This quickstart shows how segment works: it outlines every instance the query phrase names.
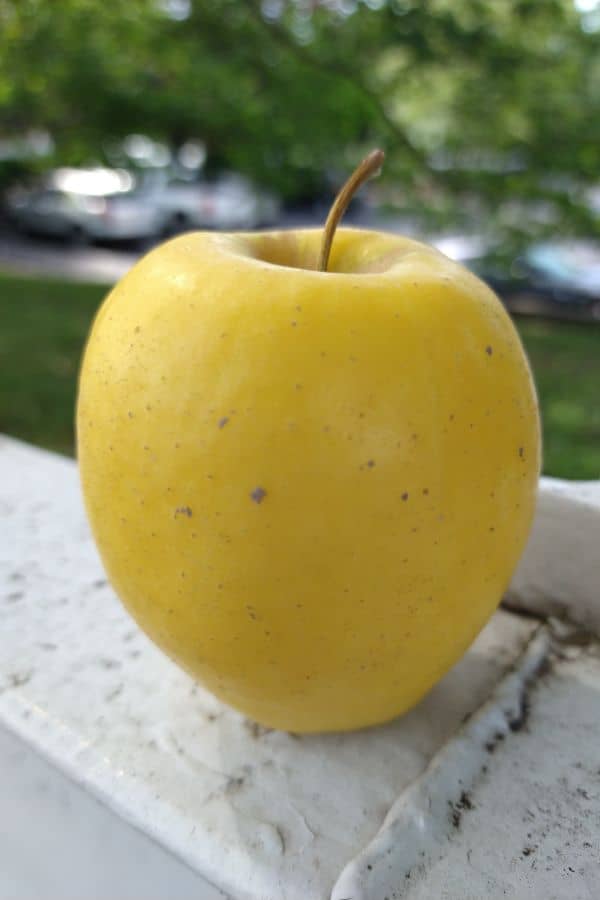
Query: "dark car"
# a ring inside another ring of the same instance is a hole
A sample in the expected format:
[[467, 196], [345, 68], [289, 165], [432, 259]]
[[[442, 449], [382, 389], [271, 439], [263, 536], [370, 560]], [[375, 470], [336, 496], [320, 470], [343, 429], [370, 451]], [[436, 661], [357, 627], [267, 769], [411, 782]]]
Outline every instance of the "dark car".
[[535, 303], [569, 314], [589, 316], [600, 321], [600, 243], [590, 240], [574, 239], [534, 242], [520, 254], [512, 258], [502, 254], [490, 254], [471, 261], [470, 266], [488, 282], [508, 305]]

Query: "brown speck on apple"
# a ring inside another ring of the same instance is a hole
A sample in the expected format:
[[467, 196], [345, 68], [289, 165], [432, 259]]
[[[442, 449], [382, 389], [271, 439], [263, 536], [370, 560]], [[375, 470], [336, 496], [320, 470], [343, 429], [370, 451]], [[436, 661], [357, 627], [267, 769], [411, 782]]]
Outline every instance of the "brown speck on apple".
[[493, 349], [489, 344], [486, 348], [485, 352], [490, 356], [493, 354]]
[[368, 460], [367, 465], [369, 468], [373, 468], [375, 466], [375, 462], [373, 459], [369, 459], [371, 460]]
[[401, 498], [403, 501], [407, 501], [409, 496], [408, 492], [404, 492], [401, 496]]
[[256, 503], [260, 504], [263, 500], [266, 497], [267, 493], [265, 489], [259, 486], [257, 486], [250, 494], [251, 499]]
[[521, 446], [518, 451], [519, 452], [519, 456], [521, 459], [524, 458], [524, 448]]
[[229, 422], [229, 417], [225, 416], [221, 418], [220, 418], [218, 422], [218, 426], [220, 430], [221, 429]]
[[193, 513], [192, 514], [192, 509], [188, 506], [180, 506], [175, 509], [174, 516], [176, 517], [180, 515], [183, 515], [187, 517], [192, 517]]

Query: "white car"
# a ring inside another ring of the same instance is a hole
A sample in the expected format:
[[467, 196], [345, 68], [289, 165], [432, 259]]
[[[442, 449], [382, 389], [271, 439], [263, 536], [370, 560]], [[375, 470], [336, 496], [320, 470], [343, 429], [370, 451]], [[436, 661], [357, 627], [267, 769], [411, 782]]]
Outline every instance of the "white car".
[[131, 240], [152, 238], [159, 232], [163, 223], [162, 213], [144, 192], [136, 190], [134, 176], [125, 170], [60, 168], [50, 173], [39, 188], [31, 190], [14, 189], [8, 196], [8, 213], [21, 229], [78, 241], [101, 239], [112, 240]]
[[256, 187], [246, 177], [233, 173], [226, 173], [213, 180], [191, 180], [160, 172], [156, 172], [146, 178], [144, 193], [156, 207], [161, 216], [163, 233], [172, 233], [192, 228], [226, 230], [245, 230], [276, 223], [280, 212], [280, 204], [274, 195]]

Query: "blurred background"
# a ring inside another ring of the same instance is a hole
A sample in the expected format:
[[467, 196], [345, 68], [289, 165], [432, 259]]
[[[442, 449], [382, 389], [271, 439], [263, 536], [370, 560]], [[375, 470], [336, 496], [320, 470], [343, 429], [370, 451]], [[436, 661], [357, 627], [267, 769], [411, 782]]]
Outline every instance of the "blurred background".
[[0, 430], [63, 453], [74, 453], [73, 412], [78, 364], [92, 317], [107, 289], [149, 246], [189, 228], [244, 229], [322, 224], [336, 190], [366, 152], [379, 145], [388, 153], [383, 175], [362, 191], [349, 210], [347, 223], [419, 236], [468, 265], [490, 282], [511, 312], [531, 358], [542, 404], [545, 473], [568, 478], [600, 478], [600, 0], [151, 0], [111, 3], [93, 0], [0, 0]]

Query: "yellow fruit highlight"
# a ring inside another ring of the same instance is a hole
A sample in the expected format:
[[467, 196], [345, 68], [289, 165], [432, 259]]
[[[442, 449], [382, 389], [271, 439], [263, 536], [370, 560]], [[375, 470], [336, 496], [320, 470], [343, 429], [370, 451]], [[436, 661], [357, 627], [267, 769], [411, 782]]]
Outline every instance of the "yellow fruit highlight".
[[160, 647], [225, 702], [266, 725], [301, 732], [355, 728], [384, 721], [412, 707], [460, 657], [497, 606], [524, 547], [532, 519], [540, 462], [539, 421], [532, 377], [515, 328], [495, 295], [473, 275], [427, 246], [389, 234], [342, 229], [336, 233], [328, 273], [314, 271], [322, 230], [245, 235], [188, 234], [161, 246], [142, 259], [109, 294], [94, 323], [82, 366], [77, 417], [79, 463], [88, 516], [109, 578], [129, 612]]

